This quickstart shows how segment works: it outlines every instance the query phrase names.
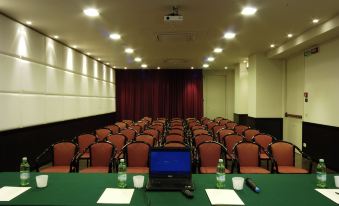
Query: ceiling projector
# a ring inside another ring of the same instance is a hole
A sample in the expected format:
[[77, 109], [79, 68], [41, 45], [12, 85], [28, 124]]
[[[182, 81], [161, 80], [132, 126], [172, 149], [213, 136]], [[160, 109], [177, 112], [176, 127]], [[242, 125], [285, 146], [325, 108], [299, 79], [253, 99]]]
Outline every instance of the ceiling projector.
[[172, 22], [183, 21], [183, 17], [184, 16], [180, 15], [179, 16], [178, 7], [174, 6], [172, 8], [172, 13], [169, 14], [164, 16], [164, 21], [167, 22]]

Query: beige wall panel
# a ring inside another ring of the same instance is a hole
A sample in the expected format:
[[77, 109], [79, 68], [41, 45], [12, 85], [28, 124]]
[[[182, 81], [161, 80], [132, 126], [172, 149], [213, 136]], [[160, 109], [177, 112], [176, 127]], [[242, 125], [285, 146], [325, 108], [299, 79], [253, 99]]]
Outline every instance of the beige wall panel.
[[65, 85], [64, 80], [65, 82], [65, 75], [66, 75], [65, 71], [53, 68], [53, 67], [46, 66], [46, 93], [49, 94], [64, 94], [64, 89]]
[[64, 98], [63, 96], [53, 95], [46, 95], [45, 98], [45, 121], [48, 122], [54, 122], [63, 121], [64, 119], [63, 111], [63, 107], [64, 101], [63, 103]]
[[96, 79], [92, 79], [92, 86], [93, 96], [94, 96], [98, 97], [100, 94], [100, 88], [99, 86], [100, 82]]
[[78, 103], [79, 110], [80, 114], [79, 112], [79, 117], [83, 117], [90, 116], [89, 110], [90, 111], [89, 101], [89, 97], [79, 97], [79, 105]]
[[88, 96], [89, 94], [89, 84], [90, 78], [89, 78], [85, 76], [80, 76], [80, 95], [84, 96]]
[[0, 37], [0, 51], [5, 53], [16, 54], [17, 50], [17, 46], [19, 38], [17, 32], [18, 34], [18, 25], [16, 22], [10, 21], [9, 20], [9, 19], [1, 15], [0, 16], [0, 24], [1, 28]]
[[21, 76], [23, 62], [20, 59], [3, 55], [0, 54], [0, 66], [1, 64], [0, 73], [0, 91], [13, 92], [21, 92], [22, 90], [22, 74]]
[[21, 104], [20, 108], [22, 113], [22, 126], [24, 127], [42, 124], [46, 123], [45, 118], [45, 97], [42, 95], [36, 95], [24, 94], [26, 95], [21, 95]]
[[70, 72], [65, 71], [64, 88], [64, 93], [68, 95], [79, 95], [80, 93], [80, 86], [81, 79], [80, 75], [75, 74]]
[[80, 100], [79, 102], [78, 97], [66, 96], [65, 95], [63, 102], [63, 119], [65, 119], [65, 120], [78, 118], [79, 116], [80, 111], [79, 106]]
[[234, 83], [235, 85], [234, 75], [235, 75], [233, 70], [228, 70], [226, 74], [226, 105], [227, 109], [226, 110], [226, 114], [225, 118], [232, 120], [234, 119], [234, 105], [235, 107], [234, 101], [235, 97], [234, 99]]
[[251, 117], [256, 117], [257, 115], [257, 110], [256, 112], [257, 104], [257, 97], [256, 95], [257, 91], [256, 66], [256, 57], [253, 55], [249, 57], [248, 79], [248, 115]]
[[302, 148], [302, 121], [301, 119], [289, 118], [284, 118], [283, 123], [283, 127], [284, 132], [283, 135], [283, 140], [286, 141], [290, 142], [294, 144], [300, 148]]
[[52, 67], [64, 68], [64, 45], [61, 44], [48, 37], [45, 38], [46, 44], [46, 61], [47, 65], [54, 66]]
[[39, 64], [26, 61], [25, 62], [21, 64], [22, 84], [23, 88], [22, 88], [25, 93], [37, 93], [42, 94], [46, 92], [46, 66]]
[[8, 130], [11, 129], [15, 128], [19, 128], [22, 126], [21, 115], [21, 108], [23, 104], [21, 102], [21, 96], [18, 94], [4, 94], [0, 93], [0, 131]]

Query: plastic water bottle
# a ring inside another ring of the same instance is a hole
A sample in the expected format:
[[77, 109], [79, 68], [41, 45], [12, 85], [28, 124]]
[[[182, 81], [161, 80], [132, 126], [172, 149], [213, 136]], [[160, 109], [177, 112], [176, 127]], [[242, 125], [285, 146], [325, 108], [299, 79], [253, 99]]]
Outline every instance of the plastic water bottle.
[[120, 188], [125, 188], [127, 185], [127, 180], [126, 165], [124, 159], [121, 159], [119, 164], [118, 167], [118, 181], [117, 186]]
[[224, 188], [225, 186], [225, 166], [223, 160], [224, 159], [219, 159], [216, 172], [216, 187], [219, 188]]
[[324, 159], [319, 159], [319, 163], [317, 165], [316, 170], [317, 186], [317, 187], [324, 188], [326, 187], [326, 181], [327, 177], [326, 172], [326, 168], [325, 164]]
[[25, 186], [29, 185], [30, 175], [30, 166], [27, 160], [27, 157], [23, 157], [22, 160], [21, 164], [20, 165], [20, 184], [21, 186]]

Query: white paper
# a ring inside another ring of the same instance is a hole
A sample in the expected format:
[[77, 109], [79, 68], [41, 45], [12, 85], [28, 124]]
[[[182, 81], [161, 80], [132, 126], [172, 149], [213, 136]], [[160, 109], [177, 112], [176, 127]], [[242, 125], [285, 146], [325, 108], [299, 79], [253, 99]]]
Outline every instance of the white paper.
[[32, 187], [15, 187], [9, 186], [5, 186], [0, 189], [0, 201], [9, 201], [26, 191]]
[[240, 198], [234, 190], [228, 189], [205, 189], [210, 201], [212, 205], [244, 205], [243, 201]]
[[134, 190], [135, 189], [124, 189], [110, 188], [106, 188], [105, 190], [97, 202], [97, 203], [108, 204], [130, 204], [130, 202], [132, 198]]
[[335, 193], [337, 192], [339, 193], [339, 189], [314, 189], [317, 191], [328, 198], [335, 202], [337, 204], [339, 204], [339, 194], [337, 194]]

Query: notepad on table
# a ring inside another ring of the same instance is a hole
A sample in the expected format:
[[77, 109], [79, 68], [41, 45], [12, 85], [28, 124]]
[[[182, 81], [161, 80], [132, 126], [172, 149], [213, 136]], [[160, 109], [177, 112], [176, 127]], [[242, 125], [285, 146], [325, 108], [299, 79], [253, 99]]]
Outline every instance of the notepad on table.
[[244, 205], [243, 201], [240, 198], [234, 190], [228, 189], [205, 189], [210, 201], [212, 205]]
[[130, 204], [131, 200], [133, 195], [134, 189], [124, 189], [110, 188], [106, 188], [102, 195], [100, 197], [97, 203], [108, 204]]
[[0, 201], [9, 201], [18, 196], [26, 191], [32, 187], [17, 187], [9, 186], [5, 186], [0, 189]]
[[339, 189], [314, 189], [326, 197], [330, 199], [336, 203], [337, 204], [339, 204], [339, 194], [336, 193], [339, 193]]

